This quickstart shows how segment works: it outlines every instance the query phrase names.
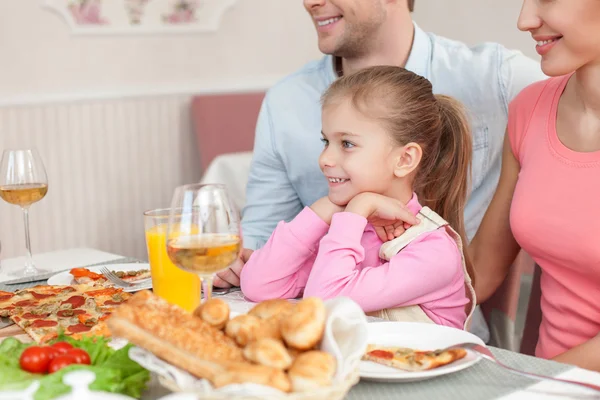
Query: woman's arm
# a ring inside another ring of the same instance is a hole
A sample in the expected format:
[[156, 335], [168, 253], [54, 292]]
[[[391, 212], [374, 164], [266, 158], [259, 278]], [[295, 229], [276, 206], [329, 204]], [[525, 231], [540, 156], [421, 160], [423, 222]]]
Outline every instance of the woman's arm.
[[479, 304], [488, 299], [503, 282], [520, 249], [512, 233], [510, 225], [510, 208], [520, 169], [519, 162], [515, 157], [511, 148], [508, 134], [505, 134], [501, 173], [499, 183], [491, 203], [487, 210], [480, 226], [468, 249], [475, 269], [475, 290]]
[[563, 353], [553, 359], [555, 361], [573, 365], [583, 368], [595, 371], [600, 372], [600, 334], [586, 342]]

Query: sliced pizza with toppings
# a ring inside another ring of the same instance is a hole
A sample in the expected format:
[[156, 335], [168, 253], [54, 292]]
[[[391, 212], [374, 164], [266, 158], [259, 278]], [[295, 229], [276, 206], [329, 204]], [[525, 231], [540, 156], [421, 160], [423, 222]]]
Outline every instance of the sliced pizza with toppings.
[[[73, 282], [79, 284], [102, 285], [106, 284], [110, 285], [110, 282], [101, 274], [92, 271], [86, 268], [74, 268], [68, 272], [73, 276]], [[118, 277], [127, 282], [132, 283], [152, 277], [149, 269], [139, 269], [141, 270], [119, 271], [113, 271]]]
[[72, 268], [69, 272], [73, 277], [74, 282], [78, 284], [88, 284], [93, 285], [99, 283], [103, 283], [108, 280], [101, 274], [96, 273], [86, 268]]
[[107, 288], [99, 289], [95, 286], [85, 285], [57, 286], [41, 285], [12, 293], [8, 292], [0, 292], [0, 315], [9, 317], [38, 343], [44, 343], [58, 336], [59, 329], [76, 338], [83, 336], [96, 335], [111, 336], [104, 321], [108, 318], [116, 306], [127, 300], [131, 295], [116, 288]]
[[465, 357], [467, 353], [466, 350], [460, 348], [441, 351], [418, 351], [410, 348], [369, 345], [365, 354], [363, 360], [370, 361], [387, 366], [406, 371], [424, 371], [440, 367], [449, 364]]

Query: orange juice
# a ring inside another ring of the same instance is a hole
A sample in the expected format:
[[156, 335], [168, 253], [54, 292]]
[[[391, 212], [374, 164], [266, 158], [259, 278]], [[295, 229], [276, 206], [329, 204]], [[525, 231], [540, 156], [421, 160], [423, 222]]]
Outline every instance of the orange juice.
[[153, 292], [171, 303], [177, 305], [190, 312], [200, 305], [201, 298], [201, 282], [199, 277], [195, 274], [183, 270], [174, 265], [171, 261], [167, 253], [166, 244], [166, 239], [167, 223], [150, 226], [146, 225], [146, 240], [153, 287]]

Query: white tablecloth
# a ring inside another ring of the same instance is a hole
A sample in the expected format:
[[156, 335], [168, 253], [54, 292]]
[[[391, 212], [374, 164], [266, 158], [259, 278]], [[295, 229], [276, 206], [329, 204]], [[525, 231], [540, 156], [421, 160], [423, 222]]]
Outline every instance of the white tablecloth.
[[[77, 248], [75, 249], [63, 250], [44, 253], [34, 253], [33, 258], [35, 266], [39, 269], [58, 272], [73, 267], [101, 263], [123, 257], [118, 255], [109, 253], [94, 249], [86, 248]], [[9, 273], [25, 270], [26, 256], [19, 257], [2, 260], [0, 263], [0, 282], [11, 280], [17, 278]]]
[[[590, 391], [547, 381], [538, 383], [528, 381], [522, 387], [523, 379], [509, 374], [498, 367], [482, 361], [468, 370], [423, 382], [391, 384], [384, 384], [362, 381], [348, 395], [348, 400], [377, 398], [386, 399], [418, 399], [443, 398], [439, 394], [443, 392], [446, 399], [483, 400], [491, 399], [512, 400], [551, 399], [566, 398], [591, 399]], [[539, 366], [533, 371], [543, 373], [558, 366], [565, 369], [556, 375], [562, 378], [600, 384], [600, 374], [582, 369], [559, 364], [497, 349], [492, 349], [501, 360], [517, 368], [530, 369], [533, 364]], [[123, 257], [91, 249], [73, 249], [57, 252], [41, 254], [37, 256], [43, 266], [50, 268], [63, 268], [75, 265], [87, 265], [99, 262], [103, 262]], [[222, 297], [238, 312], [244, 312], [251, 307], [240, 292], [234, 292]], [[168, 390], [162, 388], [154, 378], [142, 396], [144, 400], [156, 400], [167, 394]], [[4, 260], [12, 267], [20, 265], [22, 258]], [[500, 395], [492, 393], [502, 391], [506, 392]]]

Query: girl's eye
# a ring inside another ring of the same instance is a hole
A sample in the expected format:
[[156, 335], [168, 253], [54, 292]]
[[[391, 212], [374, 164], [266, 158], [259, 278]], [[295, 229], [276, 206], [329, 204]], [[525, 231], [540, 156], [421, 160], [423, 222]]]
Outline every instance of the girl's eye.
[[327, 147], [329, 143], [329, 141], [327, 139], [323, 138], [320, 139], [324, 146]]
[[343, 142], [342, 140], [342, 146], [345, 148], [351, 148], [355, 146], [354, 144], [348, 141], [344, 140]]

